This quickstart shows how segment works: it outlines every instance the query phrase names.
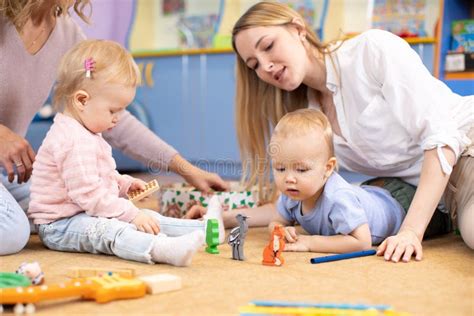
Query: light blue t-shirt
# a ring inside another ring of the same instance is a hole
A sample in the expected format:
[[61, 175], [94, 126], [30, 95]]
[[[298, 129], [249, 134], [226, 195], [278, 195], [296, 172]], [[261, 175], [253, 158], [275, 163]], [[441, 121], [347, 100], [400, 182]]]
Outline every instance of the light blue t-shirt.
[[405, 216], [405, 212], [402, 207], [391, 195], [387, 190], [373, 186], [365, 186], [359, 187], [348, 183], [335, 171], [326, 182], [324, 189], [313, 210], [306, 215], [302, 215], [302, 201], [291, 200], [288, 196], [281, 194], [277, 204], [277, 209], [280, 215], [289, 222], [298, 222], [306, 232], [312, 235], [321, 235], [328, 236], [340, 234], [347, 235], [363, 224], [368, 223], [374, 245], [381, 243], [385, 238], [396, 234]]

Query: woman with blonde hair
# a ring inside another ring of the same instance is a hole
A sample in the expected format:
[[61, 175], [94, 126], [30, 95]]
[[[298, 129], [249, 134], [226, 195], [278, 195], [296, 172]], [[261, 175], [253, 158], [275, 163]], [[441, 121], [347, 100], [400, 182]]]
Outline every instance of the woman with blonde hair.
[[[57, 66], [62, 56], [77, 43], [86, 38], [78, 26], [70, 17], [68, 12], [72, 8], [83, 20], [88, 21], [84, 11], [90, 7], [90, 0], [0, 0], [0, 169], [4, 169], [7, 175], [0, 174], [0, 255], [10, 254], [20, 251], [25, 245], [29, 237], [30, 229], [25, 213], [29, 200], [29, 184], [35, 153], [25, 138], [27, 129], [35, 114], [46, 101], [54, 82]], [[175, 149], [164, 142], [129, 113], [125, 112], [118, 125], [104, 134], [104, 138], [114, 146], [148, 166], [152, 165], [167, 168], [182, 175], [185, 180], [203, 191], [207, 191], [212, 187], [216, 189], [227, 189], [227, 185], [218, 175], [206, 172], [192, 165], [180, 156]], [[12, 183], [16, 177], [18, 183]]]
[[[369, 30], [351, 39], [331, 44], [323, 44], [299, 14], [284, 4], [273, 2], [260, 2], [249, 9], [237, 22], [233, 29], [232, 40], [237, 59], [236, 124], [244, 171], [244, 177], [248, 185], [259, 184], [260, 189], [271, 188], [269, 156], [266, 150], [272, 129], [284, 114], [308, 106], [320, 109], [326, 114], [333, 128], [336, 154], [341, 167], [367, 175], [402, 179], [408, 188], [416, 186], [416, 193], [405, 195], [403, 203], [408, 205], [408, 213], [396, 235], [386, 239], [378, 248], [378, 254], [392, 261], [409, 261], [414, 253], [417, 261], [422, 259], [422, 240], [429, 222], [441, 198], [453, 217], [457, 214], [457, 222], [465, 243], [474, 249], [474, 212], [473, 189], [474, 173], [473, 122], [474, 96], [462, 97], [454, 93], [443, 83], [432, 76], [424, 66], [419, 57], [404, 40], [386, 31]], [[250, 224], [266, 225], [276, 210], [272, 203], [259, 208], [243, 210], [250, 218]], [[386, 189], [391, 179], [376, 181]], [[271, 200], [272, 192], [266, 189], [265, 195]]]

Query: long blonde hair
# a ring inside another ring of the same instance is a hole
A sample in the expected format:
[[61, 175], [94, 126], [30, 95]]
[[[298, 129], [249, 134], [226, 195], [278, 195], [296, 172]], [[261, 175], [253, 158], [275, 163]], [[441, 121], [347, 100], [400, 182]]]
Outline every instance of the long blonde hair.
[[237, 70], [236, 107], [235, 111], [237, 135], [239, 144], [243, 171], [242, 179], [247, 187], [258, 184], [261, 201], [272, 201], [276, 196], [276, 189], [270, 178], [270, 160], [266, 148], [271, 135], [271, 130], [286, 113], [307, 107], [308, 102], [307, 95], [307, 86], [303, 84], [292, 92], [285, 91], [266, 83], [258, 77], [255, 71], [249, 68], [238, 54], [235, 43], [236, 36], [240, 31], [261, 26], [289, 26], [296, 17], [303, 21], [307, 32], [306, 38], [310, 45], [316, 49], [322, 54], [329, 54], [329, 44], [323, 44], [301, 15], [286, 5], [275, 2], [260, 2], [249, 8], [247, 12], [242, 15], [236, 23], [232, 32], [232, 44], [237, 56]]
[[[141, 77], [139, 69], [130, 53], [126, 50], [118, 43], [108, 40], [86, 40], [78, 43], [63, 56], [59, 65], [57, 80], [54, 90], [54, 98], [53, 103], [56, 110], [61, 111], [63, 107], [69, 104], [75, 91], [82, 89], [87, 91], [89, 86], [96, 86], [99, 79], [101, 83], [114, 83], [123, 85], [129, 87], [137, 87], [141, 81]], [[90, 58], [95, 62], [95, 66], [90, 78], [86, 78], [86, 70], [84, 64], [85, 60]]]
[[[35, 11], [41, 6], [44, 1], [52, 1], [50, 0], [0, 0], [0, 14], [8, 18], [15, 26], [19, 30], [21, 30], [25, 24], [31, 17]], [[89, 23], [89, 18], [84, 12], [88, 5], [90, 8], [89, 17], [92, 13], [92, 6], [89, 0], [74, 0], [73, 8], [76, 13], [84, 22]], [[58, 0], [56, 5], [52, 7], [52, 14], [59, 15], [68, 13], [69, 5], [65, 3], [61, 3]]]

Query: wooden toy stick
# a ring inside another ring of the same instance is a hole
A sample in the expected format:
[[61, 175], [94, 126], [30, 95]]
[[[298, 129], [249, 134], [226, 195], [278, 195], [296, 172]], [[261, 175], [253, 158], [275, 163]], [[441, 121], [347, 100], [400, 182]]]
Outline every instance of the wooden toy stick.
[[73, 278], [83, 278], [88, 277], [99, 276], [112, 273], [118, 275], [122, 277], [126, 277], [130, 278], [135, 276], [135, 270], [130, 268], [98, 268], [76, 267], [72, 267], [68, 269], [67, 276]]
[[155, 294], [172, 291], [174, 290], [178, 290], [182, 288], [182, 282], [181, 277], [175, 275], [169, 274], [155, 274], [157, 275], [141, 276], [138, 278], [146, 284], [147, 292], [149, 294]]
[[140, 200], [145, 197], [148, 196], [153, 193], [160, 189], [160, 187], [156, 179], [154, 179], [146, 184], [145, 189], [146, 190], [136, 190], [129, 193], [127, 195], [130, 201], [134, 202]]
[[355, 252], [340, 254], [321, 257], [319, 257], [311, 258], [310, 262], [313, 264], [335, 261], [354, 258], [373, 255], [377, 252], [375, 250], [371, 249], [372, 250], [368, 250]]

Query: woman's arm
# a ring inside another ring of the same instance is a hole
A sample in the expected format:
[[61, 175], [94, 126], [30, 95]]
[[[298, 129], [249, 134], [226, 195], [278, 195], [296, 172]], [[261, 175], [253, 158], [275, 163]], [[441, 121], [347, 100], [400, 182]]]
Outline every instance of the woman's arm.
[[187, 182], [201, 191], [207, 194], [210, 190], [223, 191], [228, 191], [230, 187], [228, 183], [221, 179], [219, 175], [205, 171], [193, 165], [186, 160], [177, 153], [172, 159], [169, 164], [168, 169], [182, 176], [185, 180]]
[[315, 252], [332, 253], [343, 253], [371, 249], [371, 236], [368, 224], [363, 224], [357, 228], [348, 235], [342, 235], [340, 234], [331, 236], [309, 235], [298, 235], [298, 240], [294, 243], [287, 243], [285, 246], [285, 251]]
[[143, 163], [151, 172], [155, 172], [159, 169], [168, 169], [182, 176], [187, 182], [201, 191], [208, 192], [211, 188], [216, 190], [223, 191], [229, 189], [229, 185], [225, 182], [216, 174], [207, 172], [191, 164], [178, 154], [176, 150], [160, 138], [127, 111], [125, 111], [122, 116], [118, 124], [110, 131], [103, 133], [104, 138], [114, 147], [119, 149], [129, 156]]
[[[378, 247], [377, 254], [384, 255], [385, 260], [390, 260], [397, 263], [401, 258], [405, 262], [410, 261], [412, 254], [416, 255], [415, 260], [421, 260], [423, 256], [421, 242], [425, 231], [442, 196], [450, 176], [442, 171], [436, 149], [424, 151], [424, 157], [419, 184], [414, 197], [407, 214], [397, 235], [388, 238]], [[455, 153], [448, 147], [443, 147], [442, 150], [449, 164], [453, 166], [455, 162]]]

